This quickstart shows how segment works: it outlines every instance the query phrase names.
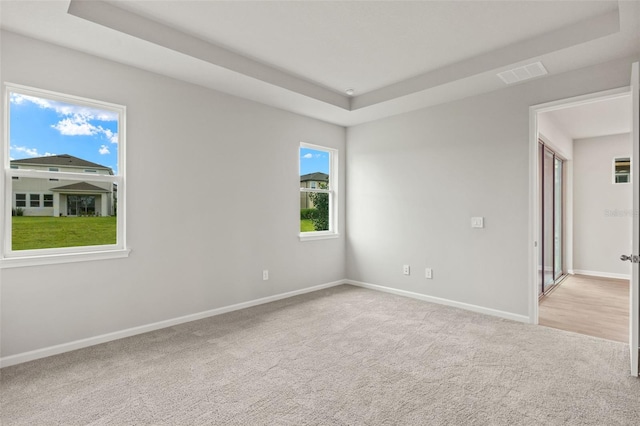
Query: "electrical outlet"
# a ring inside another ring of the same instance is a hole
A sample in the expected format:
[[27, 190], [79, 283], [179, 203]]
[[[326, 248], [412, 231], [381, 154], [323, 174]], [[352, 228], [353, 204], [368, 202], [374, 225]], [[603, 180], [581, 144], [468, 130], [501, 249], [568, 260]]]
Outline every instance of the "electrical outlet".
[[269, 279], [269, 271], [267, 270], [263, 270], [262, 275], [263, 280], [265, 280], [265, 281]]
[[433, 272], [432, 268], [426, 268], [425, 271], [425, 277], [428, 279], [432, 279], [433, 277]]
[[403, 265], [403, 274], [406, 275], [410, 275], [410, 266], [408, 265]]
[[474, 228], [484, 228], [484, 218], [482, 217], [472, 217], [471, 222], [471, 227]]

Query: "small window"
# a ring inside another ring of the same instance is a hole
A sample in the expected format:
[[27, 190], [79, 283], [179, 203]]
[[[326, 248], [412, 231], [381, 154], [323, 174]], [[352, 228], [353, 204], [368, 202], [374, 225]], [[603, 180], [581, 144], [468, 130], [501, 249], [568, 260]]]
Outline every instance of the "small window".
[[26, 194], [22, 193], [16, 193], [15, 196], [15, 207], [22, 207], [22, 208], [26, 207]]
[[613, 183], [617, 184], [622, 183], [631, 183], [631, 159], [628, 157], [618, 157], [614, 159], [614, 165], [613, 163], [614, 171], [614, 176]]
[[43, 206], [46, 207], [53, 207], [53, 194], [44, 194], [43, 203], [44, 203]]
[[29, 198], [30, 202], [30, 207], [40, 207], [40, 194], [30, 194]]
[[338, 150], [302, 143], [299, 150], [300, 201], [300, 239], [330, 238], [338, 235], [337, 210], [337, 161]]
[[97, 173], [97, 170], [93, 169], [85, 169], [84, 172], [87, 173]]

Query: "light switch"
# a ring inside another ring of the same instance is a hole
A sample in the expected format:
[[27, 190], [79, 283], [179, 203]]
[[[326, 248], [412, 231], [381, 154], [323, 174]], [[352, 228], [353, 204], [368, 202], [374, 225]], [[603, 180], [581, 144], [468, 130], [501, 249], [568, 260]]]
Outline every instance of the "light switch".
[[484, 228], [484, 218], [482, 217], [472, 217], [471, 222], [472, 229], [473, 228]]

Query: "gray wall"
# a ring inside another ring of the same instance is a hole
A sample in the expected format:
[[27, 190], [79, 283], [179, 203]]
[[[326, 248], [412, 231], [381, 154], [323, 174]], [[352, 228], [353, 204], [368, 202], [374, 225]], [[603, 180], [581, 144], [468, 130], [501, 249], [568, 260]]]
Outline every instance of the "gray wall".
[[602, 137], [574, 140], [574, 269], [576, 273], [593, 273], [606, 276], [631, 275], [631, 264], [619, 260], [620, 254], [631, 254], [632, 210], [632, 186], [628, 184], [612, 184], [612, 163], [614, 157], [632, 157], [631, 134], [623, 134]]
[[[482, 95], [365, 124], [348, 129], [347, 193], [347, 274], [350, 279], [528, 316], [529, 290], [528, 262], [529, 250], [529, 106], [593, 92], [628, 86], [632, 60], [626, 59], [538, 80]], [[471, 216], [485, 216], [485, 229], [472, 229], [470, 223]], [[402, 264], [410, 264], [414, 272], [409, 276], [402, 275]], [[424, 267], [433, 267], [433, 280], [424, 279]]]
[[[340, 176], [344, 176], [345, 129], [97, 58], [8, 33], [2, 33], [1, 80], [127, 105], [128, 244], [133, 251], [127, 259], [0, 270], [1, 288], [1, 328], [3, 357], [268, 296], [343, 279], [345, 275], [345, 236], [331, 240], [299, 242], [299, 209], [298, 145], [302, 141], [341, 149]], [[344, 180], [341, 185], [342, 201], [340, 215], [344, 224]], [[270, 279], [262, 282], [262, 269], [270, 269]]]

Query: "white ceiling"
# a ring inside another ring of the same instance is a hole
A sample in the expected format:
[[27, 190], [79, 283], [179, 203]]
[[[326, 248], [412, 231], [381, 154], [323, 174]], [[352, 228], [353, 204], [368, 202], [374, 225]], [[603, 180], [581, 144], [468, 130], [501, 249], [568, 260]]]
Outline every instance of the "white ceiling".
[[[551, 75], [617, 58], [640, 54], [640, 1], [377, 1], [296, 1], [188, 1], [182, 0], [146, 1], [4, 1], [0, 2], [0, 28], [40, 39], [340, 125], [351, 125], [505, 87], [495, 73], [517, 66], [541, 60]], [[348, 88], [355, 89], [355, 96], [349, 97], [343, 92]]]
[[618, 96], [613, 98], [591, 102], [577, 106], [573, 106], [542, 113], [549, 119], [571, 139], [579, 139], [611, 135], [629, 133], [632, 129], [632, 108], [630, 96]]

